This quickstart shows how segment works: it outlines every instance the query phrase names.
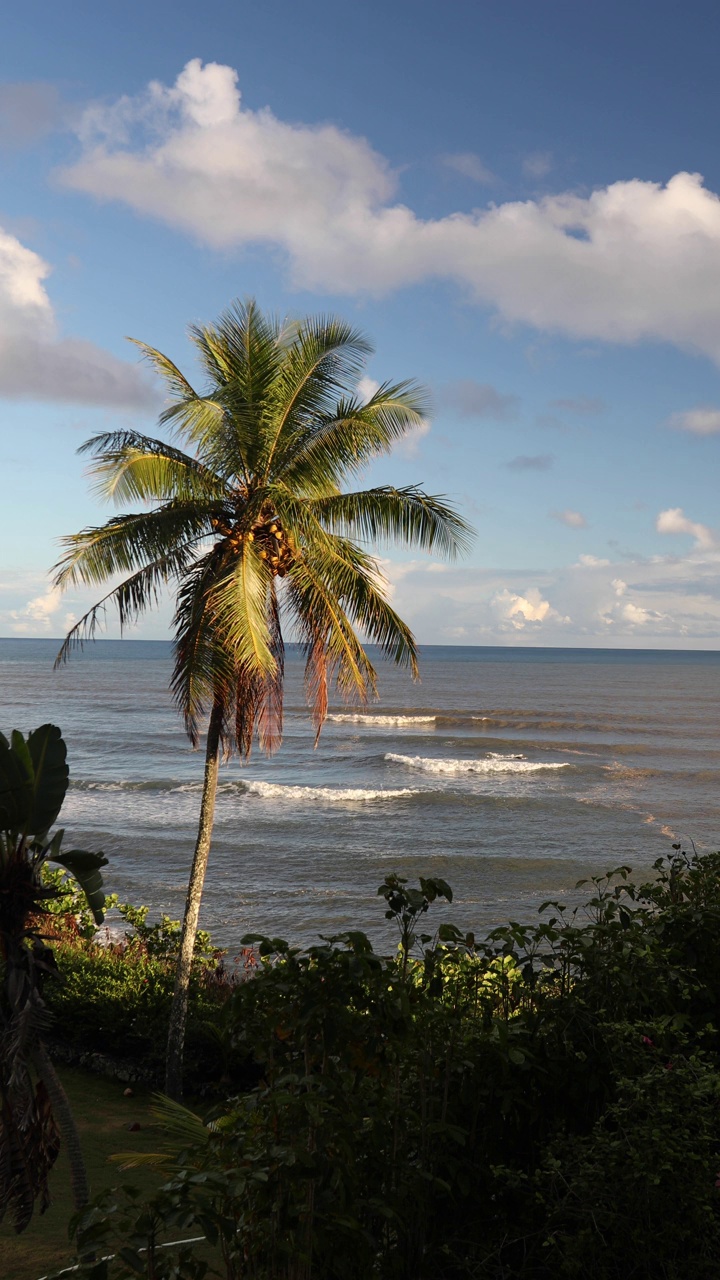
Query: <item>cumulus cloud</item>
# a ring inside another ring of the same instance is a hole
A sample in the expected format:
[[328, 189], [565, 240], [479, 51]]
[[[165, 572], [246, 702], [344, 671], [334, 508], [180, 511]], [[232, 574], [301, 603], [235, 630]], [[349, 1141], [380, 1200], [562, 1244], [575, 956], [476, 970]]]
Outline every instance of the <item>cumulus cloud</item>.
[[582, 556], [579, 562], [550, 571], [543, 569], [486, 569], [476, 566], [442, 566], [442, 573], [432, 572], [433, 565], [418, 561], [400, 566], [389, 563], [383, 567], [394, 586], [394, 605], [425, 643], [595, 645], [623, 647], [715, 648], [720, 640], [720, 549], [692, 549], [687, 556], [657, 556], [650, 561], [614, 563], [600, 557]]
[[505, 463], [506, 468], [515, 471], [547, 471], [552, 467], [554, 460], [554, 455], [550, 454], [542, 454], [538, 455], [519, 455]]
[[122, 361], [88, 341], [76, 338], [64, 338], [58, 334], [54, 312], [44, 284], [51, 268], [40, 256], [24, 245], [14, 236], [0, 228], [0, 397], [58, 401], [140, 409], [157, 406], [156, 393], [144, 374], [134, 365]]
[[66, 612], [63, 618], [61, 611], [63, 602], [61, 593], [57, 588], [52, 588], [31, 599], [21, 608], [9, 610], [5, 616], [7, 625], [13, 634], [25, 636], [48, 635], [61, 629], [66, 632], [76, 620], [75, 614]]
[[571, 528], [580, 529], [587, 527], [587, 520], [583, 514], [572, 509], [563, 509], [565, 510], [551, 512], [551, 517]]
[[498, 180], [496, 176], [475, 153], [469, 152], [442, 155], [441, 160], [445, 165], [463, 176], [483, 185], [495, 185]]
[[[43, 637], [61, 638], [98, 598], [97, 587], [73, 589], [65, 595], [49, 585], [46, 575], [25, 569], [4, 572], [0, 581], [0, 636]], [[126, 630], [126, 635], [140, 635], [144, 638], [163, 639], [168, 636], [172, 612], [171, 597], [166, 597], [143, 621], [140, 626], [130, 625]], [[116, 612], [109, 609], [102, 634], [110, 638], [119, 638], [120, 632]], [[47, 559], [51, 559], [52, 551], [49, 547]]]
[[438, 398], [441, 405], [451, 409], [461, 417], [469, 419], [488, 419], [498, 421], [507, 421], [516, 417], [520, 401], [518, 396], [501, 392], [489, 383], [481, 383], [471, 379], [462, 379], [450, 383], [441, 388]]
[[720, 408], [709, 405], [700, 405], [688, 410], [674, 413], [667, 422], [672, 428], [703, 436], [717, 434], [720, 430]]
[[692, 536], [695, 540], [695, 546], [700, 549], [708, 549], [716, 546], [716, 541], [712, 532], [707, 526], [693, 521], [685, 516], [682, 508], [674, 508], [659, 512], [656, 521], [656, 528], [659, 533], [666, 534], [686, 534]]
[[[295, 285], [334, 292], [379, 294], [434, 278], [455, 280], [503, 320], [578, 339], [625, 343], [664, 341], [720, 359], [720, 201], [698, 174], [678, 173], [665, 184], [637, 179], [618, 181], [585, 196], [567, 192], [424, 220], [398, 199], [398, 177], [367, 141], [334, 126], [283, 122], [269, 110], [244, 107], [232, 67], [191, 60], [171, 87], [153, 81], [143, 94], [85, 110], [80, 128], [82, 155], [60, 175], [67, 187], [126, 204], [220, 249], [265, 244], [285, 251]], [[536, 177], [550, 161], [537, 156], [525, 159]]]
[[380, 388], [380, 383], [376, 380], [366, 375], [359, 379], [356, 390], [358, 395], [364, 402], [371, 399]]
[[44, 82], [11, 82], [0, 85], [0, 147], [17, 148], [31, 144], [50, 133], [63, 124], [67, 117], [67, 107], [62, 103], [59, 92], [54, 85]]
[[513, 630], [520, 631], [526, 628], [527, 624], [540, 624], [550, 619], [567, 624], [572, 620], [568, 617], [562, 619], [557, 611], [553, 608], [548, 600], [543, 598], [539, 589], [535, 587], [529, 587], [523, 595], [514, 593], [505, 588], [494, 596], [489, 605], [501, 622], [509, 623]]

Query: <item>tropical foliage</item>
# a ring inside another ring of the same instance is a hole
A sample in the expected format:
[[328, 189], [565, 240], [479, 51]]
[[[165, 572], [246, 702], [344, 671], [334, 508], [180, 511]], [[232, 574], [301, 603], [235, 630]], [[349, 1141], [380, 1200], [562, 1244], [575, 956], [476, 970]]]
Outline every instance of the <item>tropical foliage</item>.
[[267, 753], [278, 748], [282, 734], [284, 654], [283, 625], [302, 645], [306, 660], [306, 690], [317, 733], [323, 724], [332, 682], [342, 696], [364, 699], [375, 692], [376, 675], [361, 639], [377, 644], [384, 655], [417, 674], [417, 650], [410, 630], [388, 603], [378, 562], [366, 545], [389, 542], [452, 556], [468, 544], [469, 528], [450, 505], [416, 487], [352, 490], [352, 479], [421, 423], [427, 406], [423, 390], [414, 383], [383, 384], [366, 400], [356, 390], [370, 347], [363, 335], [340, 320], [324, 317], [283, 324], [263, 315], [254, 302], [230, 308], [215, 325], [190, 328], [205, 385], [199, 392], [168, 357], [143, 343], [137, 344], [166, 385], [170, 398], [159, 423], [174, 434], [174, 444], [130, 430], [99, 434], [84, 445], [100, 496], [121, 503], [140, 503], [140, 509], [68, 537], [56, 577], [57, 586], [97, 585], [123, 577], [69, 632], [59, 658], [94, 633], [108, 603], [116, 605], [122, 626], [136, 619], [170, 583], [175, 590], [173, 694], [194, 745], [208, 715], [205, 779], [197, 843], [189, 885], [169, 1042], [167, 1088], [173, 1096], [180, 1092], [182, 1043], [193, 948], [211, 836], [220, 752], [249, 755], [254, 738]]
[[[231, 995], [225, 1031], [231, 1053], [256, 1062], [260, 1080], [205, 1120], [175, 1106], [160, 1109], [169, 1140], [154, 1159], [165, 1170], [165, 1185], [148, 1201], [123, 1186], [99, 1196], [74, 1222], [78, 1250], [116, 1256], [79, 1274], [110, 1279], [199, 1280], [208, 1273], [241, 1280], [550, 1280], [581, 1276], [589, 1280], [714, 1280], [720, 1248], [720, 1033], [716, 1024], [720, 990], [720, 855], [685, 857], [678, 847], [645, 884], [633, 884], [626, 867], [589, 882], [589, 900], [572, 912], [562, 903], [545, 904], [539, 924], [499, 927], [484, 941], [444, 923], [432, 935], [425, 929], [432, 901], [452, 894], [444, 881], [425, 879], [415, 889], [391, 875], [379, 890], [401, 942], [396, 957], [379, 955], [360, 931], [325, 940], [303, 952], [276, 938], [255, 939], [261, 968]], [[165, 1242], [195, 1236], [205, 1242], [165, 1248]]]
[[108, 860], [100, 853], [62, 850], [63, 830], [50, 834], [62, 807], [68, 784], [66, 749], [59, 728], [46, 723], [26, 738], [16, 729], [9, 740], [0, 733], [0, 1219], [8, 1210], [18, 1232], [28, 1226], [36, 1200], [42, 1212], [49, 1202], [48, 1175], [59, 1151], [60, 1127], [70, 1151], [76, 1203], [85, 1203], [87, 1192], [77, 1136], [64, 1093], [42, 1041], [49, 1019], [42, 993], [45, 980], [57, 970], [53, 954], [38, 927], [46, 903], [56, 891], [43, 883], [42, 874], [48, 861], [62, 866], [78, 880], [96, 922], [102, 922], [104, 899], [100, 869]]
[[[43, 996], [53, 1020], [46, 1037], [53, 1055], [76, 1065], [102, 1069], [128, 1081], [140, 1081], [157, 1088], [164, 1080], [165, 1047], [181, 931], [180, 923], [164, 915], [150, 922], [148, 907], [118, 903], [112, 894], [105, 904], [114, 907], [112, 931], [96, 936], [96, 927], [83, 908], [82, 899], [59, 873], [51, 872], [43, 880], [58, 886], [59, 896], [47, 904], [52, 915], [44, 920], [43, 932], [52, 945], [63, 980], [48, 985]], [[226, 970], [222, 952], [215, 948], [207, 931], [198, 930], [190, 986], [185, 1052], [186, 1087], [195, 1095], [221, 1096], [228, 1084], [238, 1085], [247, 1078], [241, 1067], [230, 1075], [228, 1046], [219, 1034], [235, 972]]]

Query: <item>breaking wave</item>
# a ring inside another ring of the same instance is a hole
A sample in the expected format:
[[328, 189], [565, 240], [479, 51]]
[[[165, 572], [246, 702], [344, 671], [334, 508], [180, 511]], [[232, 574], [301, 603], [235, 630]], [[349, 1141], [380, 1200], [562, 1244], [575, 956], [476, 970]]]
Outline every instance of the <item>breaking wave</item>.
[[409, 788], [397, 789], [339, 788], [276, 784], [257, 781], [246, 784], [247, 793], [266, 799], [276, 799], [280, 798], [297, 801], [332, 803], [358, 803], [409, 798], [421, 793]]
[[329, 722], [354, 724], [373, 727], [399, 727], [418, 724], [434, 724], [436, 719], [435, 715], [381, 715], [357, 713], [334, 713], [327, 716]]
[[428, 773], [444, 775], [483, 774], [527, 774], [539, 771], [570, 767], [570, 762], [548, 763], [535, 763], [514, 755], [505, 756], [494, 753], [482, 759], [447, 759], [405, 755], [394, 753], [387, 753], [384, 760]]

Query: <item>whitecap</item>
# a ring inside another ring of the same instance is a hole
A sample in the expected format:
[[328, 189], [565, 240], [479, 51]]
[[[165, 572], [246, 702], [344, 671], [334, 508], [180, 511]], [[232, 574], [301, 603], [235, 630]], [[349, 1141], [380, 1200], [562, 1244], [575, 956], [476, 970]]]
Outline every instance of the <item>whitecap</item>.
[[247, 792], [264, 799], [283, 799], [316, 803], [353, 803], [405, 798], [420, 794], [415, 790], [407, 788], [401, 789], [376, 789], [317, 787], [277, 784], [258, 781], [247, 783]]
[[547, 763], [535, 763], [512, 756], [506, 757], [493, 756], [480, 759], [455, 759], [431, 758], [390, 753], [386, 753], [384, 760], [428, 773], [442, 775], [487, 774], [525, 774], [568, 767], [569, 762]]
[[373, 727], [400, 727], [408, 725], [435, 723], [436, 717], [432, 715], [388, 715], [353, 713], [334, 713], [327, 716], [328, 722], [354, 724]]

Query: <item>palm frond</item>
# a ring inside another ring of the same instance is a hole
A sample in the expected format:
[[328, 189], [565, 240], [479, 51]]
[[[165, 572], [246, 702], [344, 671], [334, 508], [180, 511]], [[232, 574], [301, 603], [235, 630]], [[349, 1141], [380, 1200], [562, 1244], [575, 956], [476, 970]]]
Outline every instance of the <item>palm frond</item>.
[[121, 632], [148, 609], [159, 604], [163, 588], [173, 579], [181, 579], [197, 555], [197, 544], [189, 543], [141, 568], [114, 588], [93, 605], [73, 626], [66, 635], [54, 665], [58, 667], [68, 660], [71, 652], [93, 639], [105, 619], [108, 607], [114, 605], [117, 609]]
[[120, 573], [132, 572], [144, 565], [170, 556], [188, 543], [194, 543], [213, 534], [212, 522], [217, 503], [193, 501], [171, 501], [149, 512], [131, 513], [113, 518], [103, 526], [87, 528], [60, 541], [67, 550], [54, 567], [54, 584], [63, 589], [69, 586], [99, 584]]
[[244, 663], [240, 667], [237, 674], [235, 709], [235, 738], [238, 752], [243, 759], [249, 759], [255, 734], [257, 733], [260, 748], [266, 755], [272, 755], [281, 746], [283, 727], [284, 656], [284, 646], [276, 590], [273, 582], [268, 593], [267, 606], [267, 620], [271, 651], [275, 661], [275, 671], [270, 674], [261, 674]]
[[429, 495], [417, 486], [409, 486], [401, 489], [385, 486], [368, 490], [317, 499], [309, 503], [311, 509], [321, 523], [330, 529], [374, 543], [402, 544], [435, 552], [452, 559], [468, 551], [474, 535], [472, 528], [444, 498]]
[[275, 318], [262, 313], [255, 300], [250, 299], [236, 302], [224, 311], [215, 324], [205, 326], [191, 325], [188, 331], [196, 348], [201, 365], [211, 385], [215, 388], [240, 382], [250, 403], [262, 403], [275, 376], [286, 344], [281, 326]]
[[173, 396], [183, 398], [196, 396], [192, 386], [170, 358], [151, 346], [137, 339], [128, 336], [127, 340], [133, 343], [142, 353], [144, 359], [150, 364], [163, 380]]
[[422, 425], [427, 409], [427, 400], [423, 389], [413, 381], [396, 384], [384, 384], [365, 404], [356, 398], [342, 399], [334, 405], [331, 412], [316, 415], [304, 431], [299, 431], [287, 443], [287, 447], [277, 461], [274, 475], [288, 486], [302, 493], [323, 495], [328, 493], [328, 484], [341, 485], [348, 476], [356, 473], [373, 458], [390, 452], [393, 446], [412, 430]]
[[323, 576], [322, 565], [316, 565], [304, 555], [297, 560], [288, 576], [286, 594], [289, 609], [306, 658], [306, 687], [318, 735], [327, 711], [327, 682], [334, 678], [341, 696], [363, 702], [376, 693], [376, 674], [339, 597]]
[[250, 669], [263, 676], [274, 676], [276, 665], [272, 652], [268, 619], [268, 592], [272, 582], [272, 576], [255, 543], [244, 540], [231, 561], [224, 567], [214, 583], [206, 603], [215, 633], [232, 656], [235, 665], [247, 664]]
[[267, 479], [273, 472], [276, 457], [285, 453], [288, 441], [294, 440], [300, 431], [302, 435], [318, 418], [327, 417], [332, 410], [334, 400], [357, 382], [372, 347], [360, 332], [337, 318], [320, 316], [303, 321], [297, 328], [294, 339], [288, 346], [272, 389], [271, 415], [273, 422], [268, 434], [268, 447], [261, 465]]
[[96, 478], [92, 488], [99, 497], [120, 503], [133, 500], [221, 501], [229, 495], [226, 483], [198, 460], [160, 440], [129, 430], [100, 434], [83, 443], [78, 452], [94, 454], [89, 473]]
[[[217, 698], [227, 713], [235, 670], [232, 657], [217, 640], [208, 604], [217, 576], [221, 572], [226, 556], [225, 546], [221, 542], [197, 559], [180, 580], [173, 621], [174, 641], [174, 664], [170, 687], [176, 705], [183, 717], [186, 731], [194, 747], [198, 745], [201, 723]], [[225, 749], [233, 744], [227, 733], [222, 735]]]
[[316, 574], [326, 583], [337, 599], [342, 601], [343, 608], [353, 628], [358, 630], [369, 642], [375, 644], [397, 665], [409, 668], [414, 678], [419, 678], [417, 646], [411, 630], [390, 605], [385, 594], [386, 585], [375, 559], [351, 541], [334, 536], [321, 546], [317, 545], [304, 558], [311, 563]]

